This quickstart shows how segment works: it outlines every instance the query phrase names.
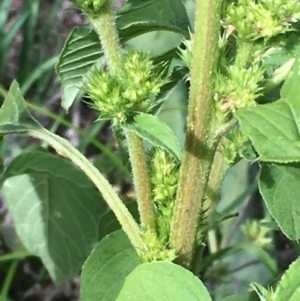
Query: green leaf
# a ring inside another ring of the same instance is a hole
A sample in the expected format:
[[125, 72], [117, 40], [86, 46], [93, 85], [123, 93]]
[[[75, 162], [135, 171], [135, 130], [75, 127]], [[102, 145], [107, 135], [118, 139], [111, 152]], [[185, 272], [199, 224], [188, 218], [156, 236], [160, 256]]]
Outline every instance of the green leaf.
[[259, 182], [259, 188], [268, 209], [273, 217], [274, 218], [285, 235], [291, 239], [296, 240], [300, 238], [300, 207], [299, 200], [300, 188], [299, 184], [300, 180], [300, 164], [298, 163], [284, 165], [272, 163], [261, 163], [261, 172]]
[[[119, 12], [119, 15], [116, 21], [117, 26], [120, 31], [120, 37], [127, 39], [150, 31], [161, 30], [173, 31], [188, 36], [189, 20], [185, 8], [181, 0], [159, 0], [147, 1], [145, 5], [145, 0], [134, 0], [127, 3], [124, 9]], [[131, 9], [127, 8], [131, 5]]]
[[194, 301], [210, 301], [212, 300], [208, 292], [202, 282], [194, 275], [189, 271], [180, 266], [177, 265], [170, 262], [153, 262], [149, 263], [145, 263], [140, 265], [128, 276], [122, 289], [116, 300], [117, 301], [151, 301], [155, 300], [164, 301], [181, 301], [185, 300]]
[[16, 230], [23, 244], [29, 252], [40, 257], [55, 283], [59, 284], [78, 273], [87, 257], [98, 240], [98, 228], [99, 216], [107, 207], [91, 182], [89, 182], [85, 175], [72, 165], [64, 160], [51, 154], [35, 152], [20, 155], [15, 158], [9, 166], [4, 176], [4, 182], [2, 190], [15, 223]]
[[127, 275], [129, 275], [140, 263], [139, 259], [136, 252], [130, 243], [123, 231], [119, 230], [107, 236], [101, 241], [96, 246], [84, 265], [83, 268], [81, 278], [81, 284], [80, 293], [82, 301], [115, 301], [125, 281]]
[[299, 258], [291, 264], [289, 268], [284, 274], [281, 279], [277, 287], [273, 297], [273, 300], [278, 301], [296, 301], [300, 300], [300, 288], [299, 290], [300, 284], [299, 272], [300, 268], [300, 258]]
[[158, 0], [129, 0], [124, 4], [118, 12], [120, 14], [130, 11], [131, 12], [141, 8], [145, 6], [147, 6]]
[[259, 298], [255, 292], [249, 292], [251, 293], [246, 293], [240, 294], [229, 296], [219, 301], [259, 301]]
[[[105, 236], [122, 228], [121, 227], [121, 226], [112, 210], [110, 210], [106, 212], [100, 217], [99, 228], [99, 240], [103, 239]], [[139, 215], [137, 203], [136, 201], [132, 201], [130, 202], [126, 202], [125, 204], [127, 208], [138, 223], [139, 221]]]
[[51, 176], [64, 178], [72, 180], [77, 185], [83, 187], [92, 187], [93, 185], [89, 179], [85, 175], [80, 169], [74, 168], [73, 164], [66, 160], [51, 154], [47, 152], [37, 151], [32, 151], [20, 155], [14, 160], [10, 163], [5, 172], [4, 178], [6, 179], [10, 177], [23, 174], [38, 173], [47, 173], [51, 174]]
[[0, 134], [19, 133], [23, 133], [29, 130], [34, 129], [42, 129], [41, 125], [34, 119], [27, 109], [26, 104], [20, 92], [20, 89], [18, 84], [15, 80], [11, 86], [6, 98], [0, 110]]
[[239, 110], [236, 115], [241, 124], [242, 129], [250, 138], [256, 151], [258, 152], [260, 161], [287, 163], [300, 161], [300, 104], [299, 100], [300, 90], [300, 77], [299, 73], [300, 67], [299, 60], [296, 60], [291, 73], [284, 85], [281, 91], [282, 99], [270, 104], [262, 105]]
[[65, 110], [68, 110], [73, 103], [81, 88], [83, 76], [87, 74], [89, 70], [101, 57], [103, 53], [102, 52], [99, 38], [94, 30], [77, 27], [76, 26], [69, 36], [62, 50], [57, 67], [57, 72], [60, 77], [62, 84], [62, 105]]
[[182, 152], [177, 139], [172, 131], [165, 123], [161, 121], [155, 116], [148, 114], [141, 113], [136, 116], [134, 122], [126, 127], [127, 130], [132, 131], [155, 146], [161, 147], [167, 150], [173, 154], [177, 159], [181, 160], [182, 156]]
[[260, 161], [272, 162], [291, 162], [300, 161], [300, 146], [299, 131], [297, 123], [297, 113], [290, 104], [284, 100], [280, 100], [273, 103], [245, 109], [239, 110], [236, 115], [240, 122], [243, 130], [250, 138], [256, 151], [258, 152]]

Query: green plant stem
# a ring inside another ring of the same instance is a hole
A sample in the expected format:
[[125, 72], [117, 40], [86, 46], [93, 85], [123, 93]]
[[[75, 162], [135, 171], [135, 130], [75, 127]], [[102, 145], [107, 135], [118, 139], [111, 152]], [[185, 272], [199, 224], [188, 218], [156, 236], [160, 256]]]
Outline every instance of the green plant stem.
[[27, 134], [38, 139], [45, 141], [55, 149], [59, 155], [68, 158], [84, 172], [88, 176], [98, 189], [109, 206], [116, 216], [126, 234], [137, 251], [144, 249], [144, 244], [141, 235], [139, 227], [124, 204], [119, 198], [109, 183], [93, 164], [66, 140], [52, 133], [45, 129], [41, 129], [37, 130], [29, 130]]
[[13, 260], [11, 264], [7, 274], [4, 282], [2, 288], [0, 295], [0, 301], [6, 301], [8, 298], [8, 296], [11, 284], [16, 272], [18, 264], [18, 260]]
[[136, 195], [142, 225], [148, 228], [155, 230], [156, 227], [154, 210], [152, 202], [151, 202], [149, 174], [143, 141], [142, 139], [133, 132], [127, 131], [126, 134], [129, 150], [130, 157], [132, 166], [132, 170]]
[[221, 186], [225, 176], [227, 169], [228, 171], [229, 166], [221, 151], [223, 139], [219, 143], [218, 148], [215, 154], [212, 165], [207, 186], [206, 193], [206, 200], [203, 204], [201, 210], [203, 213], [201, 217], [200, 223], [200, 227], [198, 235], [201, 241], [196, 245], [192, 266], [192, 271], [196, 271], [198, 263], [201, 258], [204, 248], [203, 240], [207, 237], [209, 229], [210, 218], [216, 203], [219, 197], [220, 193]]
[[221, 151], [223, 141], [222, 139], [215, 154], [209, 177], [209, 181], [208, 182], [206, 195], [207, 197], [206, 208], [204, 208], [206, 213], [207, 217], [211, 216], [211, 214], [219, 197], [220, 193], [221, 186], [223, 182], [226, 173], [230, 166], [228, 164], [224, 156]]
[[220, 24], [220, 17], [221, 1], [217, 0], [204, 0], [197, 1], [196, 12], [196, 17], [191, 77], [191, 86], [189, 102], [187, 132], [183, 162], [180, 173], [180, 177], [171, 228], [171, 238], [170, 236], [171, 247], [179, 251], [178, 263], [190, 269], [192, 259], [195, 239], [198, 223], [199, 214], [202, 215], [202, 207], [204, 207], [206, 188], [215, 151], [215, 147], [213, 142], [212, 123], [214, 115], [214, 103], [212, 91], [215, 73], [214, 73], [218, 56], [218, 43]]
[[9, 260], [22, 259], [29, 256], [32, 256], [32, 254], [25, 250], [21, 251], [16, 251], [16, 252], [3, 255], [0, 256], [0, 262], [8, 261]]
[[105, 4], [103, 5], [101, 10], [97, 18], [91, 18], [90, 20], [95, 29], [99, 36], [104, 53], [106, 58], [110, 73], [118, 76], [123, 70], [121, 62], [121, 47], [120, 47], [118, 35], [115, 24], [115, 18], [114, 13], [111, 6], [111, 1], [107, 0]]

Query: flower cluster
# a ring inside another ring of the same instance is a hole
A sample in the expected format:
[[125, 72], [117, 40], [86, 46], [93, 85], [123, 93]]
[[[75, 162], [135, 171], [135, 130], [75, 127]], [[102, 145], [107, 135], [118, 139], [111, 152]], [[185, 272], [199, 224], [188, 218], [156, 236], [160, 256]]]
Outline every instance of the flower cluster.
[[97, 17], [102, 7], [108, 0], [72, 0], [82, 11], [82, 12], [86, 14], [92, 18]]
[[123, 71], [118, 75], [113, 75], [103, 69], [94, 68], [84, 80], [84, 86], [83, 88], [92, 101], [92, 106], [101, 112], [100, 119], [111, 119], [114, 125], [118, 124], [120, 125], [130, 123], [133, 119], [135, 115], [141, 112], [145, 113], [151, 111], [156, 104], [156, 98], [159, 93], [161, 88], [167, 81], [163, 77], [163, 73], [155, 66], [150, 58], [149, 54], [133, 51], [128, 51], [123, 56]]
[[241, 128], [238, 128], [233, 130], [228, 134], [227, 134], [220, 150], [222, 153], [228, 165], [233, 165], [244, 155], [240, 152], [244, 150], [249, 143], [249, 141], [245, 134], [239, 129]]
[[255, 99], [259, 96], [261, 92], [261, 88], [260, 84], [264, 78], [264, 70], [259, 64], [255, 64], [247, 68], [238, 66], [234, 64], [226, 68], [226, 72], [223, 74], [218, 74], [216, 78], [215, 93], [215, 98], [217, 105], [217, 113], [220, 120], [225, 119], [225, 121], [231, 118], [232, 114], [237, 110], [244, 107], [253, 106], [256, 104]]
[[277, 35], [291, 30], [291, 24], [300, 18], [300, 4], [298, 0], [260, 0], [256, 1], [250, 0], [240, 0], [228, 6], [227, 15], [225, 22], [226, 26], [234, 26], [236, 32], [237, 38], [246, 41], [253, 41], [262, 38], [267, 40]]
[[170, 223], [172, 216], [178, 181], [179, 171], [179, 164], [174, 157], [165, 150], [160, 148], [153, 148], [150, 156], [151, 160], [150, 165], [150, 180], [152, 188], [152, 196], [156, 210], [157, 221], [158, 231], [162, 240], [168, 240], [170, 231]]
[[271, 233], [272, 229], [260, 225], [259, 221], [255, 220], [250, 221], [248, 220], [242, 227], [242, 229], [247, 238], [252, 242], [253, 242], [260, 247], [264, 249], [268, 249], [271, 248], [272, 244], [272, 240], [270, 236], [270, 231]]
[[140, 250], [139, 255], [140, 259], [144, 262], [161, 261], [171, 261], [171, 262], [175, 260], [177, 256], [177, 252], [173, 249], [168, 249], [164, 243], [159, 239], [156, 233], [149, 229], [144, 229], [143, 233], [142, 234], [143, 242], [145, 243], [146, 249], [144, 250]]

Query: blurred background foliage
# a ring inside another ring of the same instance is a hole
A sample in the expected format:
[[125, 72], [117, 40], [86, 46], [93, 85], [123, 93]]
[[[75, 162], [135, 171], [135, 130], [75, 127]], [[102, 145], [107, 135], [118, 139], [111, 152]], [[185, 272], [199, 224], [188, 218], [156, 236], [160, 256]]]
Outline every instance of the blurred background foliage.
[[[21, 90], [33, 115], [48, 129], [65, 137], [92, 161], [107, 177], [121, 195], [124, 200], [133, 200], [134, 196], [130, 182], [130, 173], [126, 148], [123, 142], [123, 137], [117, 132], [113, 134], [107, 121], [94, 122], [98, 117], [85, 103], [77, 101], [67, 113], [60, 107], [61, 89], [55, 69], [61, 49], [68, 35], [75, 26], [84, 25], [84, 18], [79, 12], [73, 9], [70, 2], [63, 0], [2, 0], [0, 4], [0, 102], [2, 102], [13, 79], [17, 79], [20, 84]], [[256, 165], [241, 161], [229, 171], [224, 182], [220, 200], [215, 214], [216, 220], [209, 233], [205, 259], [198, 264], [199, 275], [211, 292], [215, 300], [219, 300], [229, 295], [249, 291], [249, 282], [258, 282], [264, 285], [272, 285], [281, 274], [296, 257], [300, 250], [298, 245], [287, 240], [282, 233], [262, 227], [260, 222], [273, 223], [257, 191], [257, 176], [259, 171]], [[0, 301], [13, 300], [19, 301], [32, 300], [79, 300], [78, 289], [80, 282], [79, 276], [68, 281], [58, 288], [53, 285], [45, 269], [38, 258], [31, 257], [20, 245], [14, 230], [13, 222], [2, 196], [0, 202]], [[158, 114], [172, 129], [183, 146], [189, 83], [182, 79], [165, 97], [165, 101]], [[162, 31], [148, 33], [128, 41], [128, 46], [143, 50], [151, 50], [155, 56], [159, 56], [181, 45], [181, 35]], [[22, 152], [48, 146], [36, 143], [28, 143], [28, 138], [12, 135], [4, 138], [1, 143], [0, 154], [1, 170], [15, 157]], [[185, 4], [192, 25], [194, 18], [194, 0], [187, 0]], [[217, 224], [222, 216], [235, 216]], [[115, 1], [116, 10], [120, 7], [124, 1]]]

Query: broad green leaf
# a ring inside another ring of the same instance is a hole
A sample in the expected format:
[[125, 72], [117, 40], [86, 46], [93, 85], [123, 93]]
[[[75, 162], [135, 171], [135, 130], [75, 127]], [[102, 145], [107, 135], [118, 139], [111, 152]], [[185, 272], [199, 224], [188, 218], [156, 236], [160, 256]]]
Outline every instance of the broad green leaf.
[[300, 280], [299, 276], [300, 266], [300, 258], [299, 258], [291, 264], [289, 268], [284, 274], [281, 279], [278, 285], [274, 294], [273, 299], [275, 301], [299, 301], [300, 299]]
[[16, 230], [23, 244], [29, 252], [40, 257], [55, 283], [60, 283], [77, 274], [94, 246], [98, 240], [98, 227], [99, 217], [106, 207], [99, 194], [83, 173], [69, 163], [62, 159], [46, 153], [33, 152], [20, 155], [13, 160], [4, 176], [4, 182], [2, 190], [15, 223]]
[[98, 243], [89, 257], [83, 267], [81, 278], [81, 287], [80, 289], [81, 301], [115, 301], [118, 294], [122, 288], [126, 278], [140, 263], [138, 256], [124, 232], [120, 230], [107, 236]]
[[165, 123], [161, 121], [155, 116], [147, 114], [141, 113], [135, 117], [134, 122], [126, 127], [127, 130], [132, 131], [155, 146], [161, 147], [167, 150], [173, 154], [177, 159], [181, 160], [182, 152], [177, 139], [172, 131]]
[[131, 1], [128, 2], [123, 11], [121, 9], [119, 16], [116, 21], [117, 26], [120, 31], [120, 37], [128, 39], [127, 37], [133, 37], [150, 31], [161, 30], [173, 31], [184, 35], [188, 35], [189, 22], [185, 8], [181, 0], [160, 0], [148, 1], [146, 5], [144, 5], [145, 1], [141, 0], [132, 2], [132, 9], [128, 10], [128, 4], [129, 6]]
[[259, 188], [268, 209], [273, 217], [274, 218], [285, 235], [291, 239], [296, 240], [300, 238], [300, 204], [299, 200], [300, 190], [300, 164], [298, 163], [289, 164], [261, 163], [261, 172], [259, 182]]
[[154, 64], [164, 63], [172, 60], [176, 55], [179, 47], [182, 42], [182, 35], [180, 34], [169, 31], [164, 31], [158, 30], [160, 31], [154, 31], [148, 32], [133, 38], [126, 42], [126, 46], [133, 49], [140, 51], [147, 52], [151, 53], [151, 56], [154, 57]]
[[296, 112], [292, 106], [286, 100], [279, 100], [273, 103], [245, 109], [239, 110], [236, 115], [241, 124], [242, 129], [250, 138], [256, 151], [258, 152], [260, 161], [273, 162], [291, 162], [300, 161], [300, 139], [298, 125], [298, 120], [297, 113], [299, 116], [300, 112]]
[[[105, 237], [107, 235], [120, 229], [121, 229], [121, 226], [116, 217], [114, 213], [110, 210], [106, 212], [100, 217], [99, 226], [99, 241]], [[126, 202], [125, 204], [127, 208], [132, 215], [135, 219], [135, 220], [139, 222], [139, 215], [138, 211], [137, 202], [136, 201], [132, 201], [130, 202]]]
[[62, 84], [62, 105], [64, 109], [68, 110], [73, 103], [81, 88], [83, 76], [87, 74], [90, 68], [101, 58], [102, 54], [99, 38], [94, 30], [77, 27], [76, 26], [69, 36], [62, 50], [57, 67], [57, 73], [59, 74]]
[[201, 281], [189, 271], [178, 265], [165, 261], [157, 262], [145, 263], [136, 267], [134, 271], [127, 277], [123, 287], [116, 300], [117, 301], [151, 301], [155, 300], [164, 301], [181, 301], [185, 300], [194, 301], [210, 301], [212, 300], [207, 290]]
[[259, 298], [255, 292], [250, 292], [248, 293], [238, 294], [230, 296], [227, 297], [219, 301], [259, 301]]
[[151, 5], [154, 2], [158, 0], [129, 0], [124, 4], [118, 12], [120, 14], [130, 11], [131, 12], [137, 9], [139, 9], [145, 6]]
[[60, 157], [58, 157], [47, 152], [39, 151], [32, 151], [20, 155], [14, 160], [10, 163], [5, 172], [4, 178], [8, 178], [14, 176], [23, 174], [36, 173], [48, 173], [55, 177], [59, 177], [69, 179], [76, 183], [78, 185], [84, 187], [89, 187], [93, 186], [91, 182], [85, 175], [83, 172], [76, 168], [74, 168], [73, 164], [66, 160]]
[[256, 151], [258, 152], [260, 161], [287, 163], [300, 161], [300, 104], [299, 100], [300, 90], [299, 60], [296, 60], [290, 75], [284, 84], [281, 93], [282, 99], [272, 103], [244, 109], [238, 111], [236, 115], [241, 124], [242, 128], [251, 140]]
[[26, 104], [20, 92], [20, 89], [18, 84], [15, 80], [11, 86], [3, 104], [0, 110], [0, 134], [6, 134], [19, 132], [20, 133], [25, 132], [32, 129], [42, 129], [41, 125], [34, 119], [27, 109]]

